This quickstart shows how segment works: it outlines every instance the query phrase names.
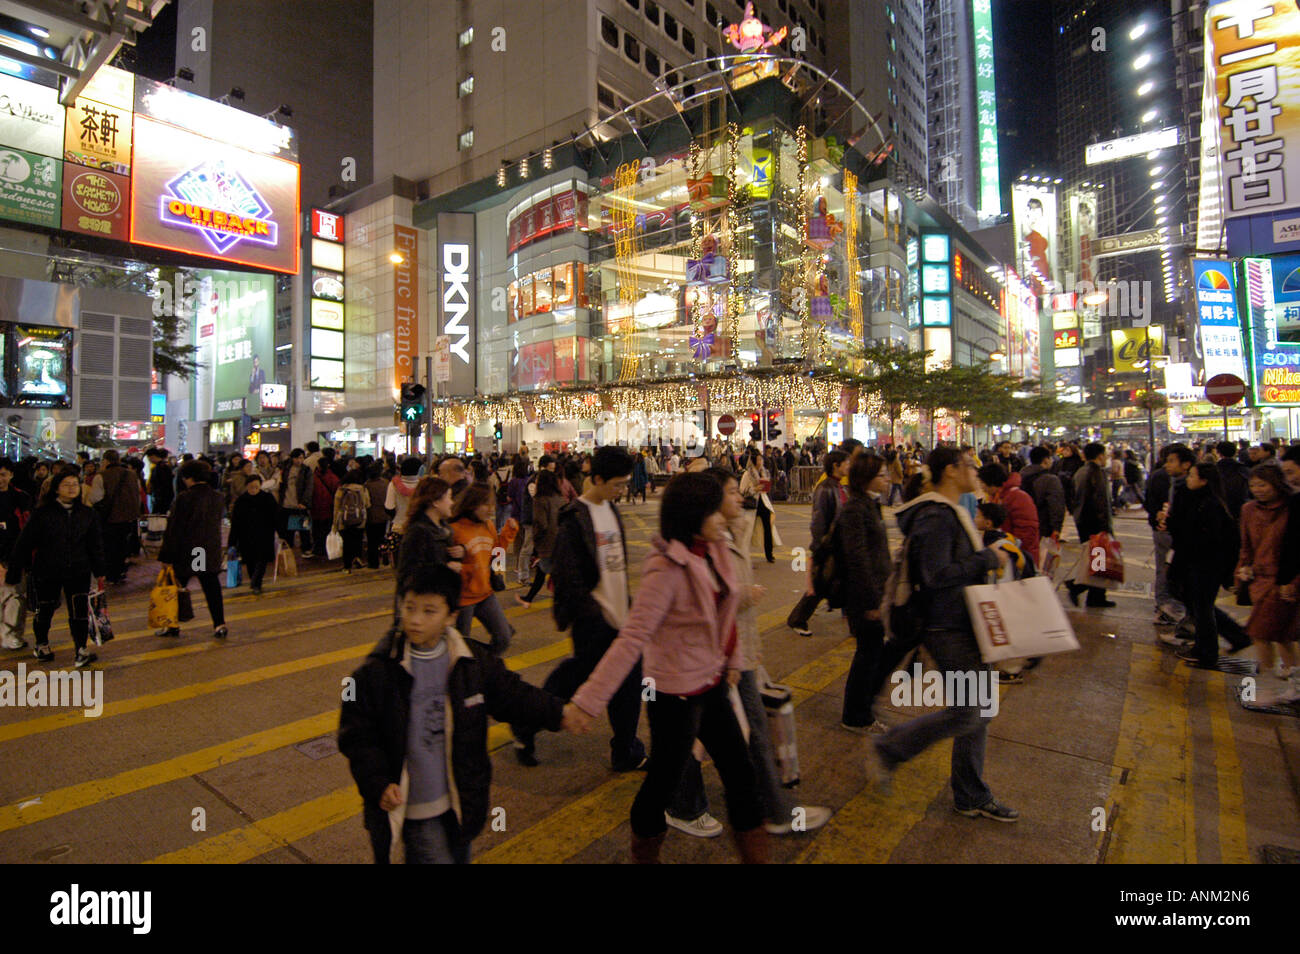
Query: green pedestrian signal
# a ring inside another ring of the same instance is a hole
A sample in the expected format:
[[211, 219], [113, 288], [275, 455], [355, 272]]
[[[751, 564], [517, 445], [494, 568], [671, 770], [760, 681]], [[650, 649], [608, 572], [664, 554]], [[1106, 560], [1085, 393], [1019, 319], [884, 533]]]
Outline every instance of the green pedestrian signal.
[[407, 424], [418, 424], [424, 420], [425, 412], [425, 397], [426, 389], [423, 385], [413, 382], [406, 382], [401, 385], [401, 417]]

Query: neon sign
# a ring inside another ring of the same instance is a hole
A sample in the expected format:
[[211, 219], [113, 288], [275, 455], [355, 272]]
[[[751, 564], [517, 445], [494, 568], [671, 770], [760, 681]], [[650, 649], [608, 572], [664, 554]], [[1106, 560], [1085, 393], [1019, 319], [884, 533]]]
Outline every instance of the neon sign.
[[774, 31], [755, 16], [753, 2], [747, 2], [744, 16], [739, 24], [731, 24], [723, 32], [727, 40], [737, 49], [744, 53], [756, 52], [776, 46], [787, 36], [788, 28], [784, 27]]
[[201, 163], [167, 182], [160, 198], [160, 219], [167, 225], [198, 230], [218, 254], [224, 254], [242, 240], [273, 247], [277, 245], [278, 225], [268, 218], [271, 209], [252, 186], [222, 159]]

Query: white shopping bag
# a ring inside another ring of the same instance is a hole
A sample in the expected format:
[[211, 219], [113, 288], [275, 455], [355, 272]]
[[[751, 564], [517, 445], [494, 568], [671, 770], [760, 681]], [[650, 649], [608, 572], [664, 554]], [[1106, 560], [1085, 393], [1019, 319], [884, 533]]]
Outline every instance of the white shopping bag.
[[1069, 621], [1050, 581], [1041, 575], [1026, 579], [996, 584], [967, 586], [963, 591], [983, 660], [988, 664], [1016, 658], [1035, 657], [1080, 649]]
[[341, 535], [338, 531], [334, 530], [326, 537], [326, 543], [327, 559], [331, 560], [336, 560], [342, 558], [343, 548], [343, 541]]

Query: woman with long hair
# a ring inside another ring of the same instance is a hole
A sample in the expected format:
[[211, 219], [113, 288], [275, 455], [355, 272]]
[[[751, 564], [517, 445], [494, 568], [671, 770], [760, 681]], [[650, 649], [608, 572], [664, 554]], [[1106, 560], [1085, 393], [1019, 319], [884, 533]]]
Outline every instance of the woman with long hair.
[[515, 633], [496, 597], [492, 581], [492, 556], [496, 547], [507, 553], [520, 525], [512, 516], [498, 534], [494, 521], [495, 498], [486, 483], [471, 483], [456, 500], [451, 525], [453, 543], [465, 549], [461, 568], [462, 588], [456, 629], [467, 638], [475, 616], [489, 630], [491, 650], [498, 656], [504, 653]]
[[872, 711], [877, 680], [875, 674], [882, 655], [884, 632], [880, 608], [891, 567], [890, 555], [881, 507], [881, 496], [889, 488], [890, 478], [881, 458], [864, 452], [854, 458], [849, 468], [849, 499], [837, 517], [835, 541], [843, 594], [842, 608], [856, 647], [845, 687], [841, 725], [855, 732], [882, 732], [886, 729], [874, 716]]
[[1244, 504], [1241, 512], [1240, 529], [1241, 542], [1235, 577], [1249, 588], [1252, 610], [1246, 631], [1257, 649], [1261, 681], [1269, 683], [1262, 688], [1256, 700], [1261, 706], [1300, 700], [1300, 670], [1294, 644], [1300, 632], [1297, 616], [1298, 603], [1282, 600], [1276, 583], [1288, 521], [1291, 492], [1280, 467], [1262, 463], [1249, 472], [1249, 489], [1253, 499]]
[[741, 858], [747, 862], [767, 862], [768, 846], [754, 768], [730, 696], [730, 688], [739, 685], [743, 661], [736, 620], [740, 596], [726, 541], [727, 521], [722, 511], [724, 488], [708, 473], [684, 473], [673, 478], [665, 489], [660, 512], [660, 534], [653, 539], [634, 604], [618, 635], [589, 678], [573, 696], [576, 729], [586, 731], [640, 659], [654, 692], [647, 705], [652, 740], [647, 774], [631, 808], [631, 854], [637, 863], [657, 863], [667, 828], [665, 814], [689, 761], [697, 737], [714, 761], [725, 788], [728, 813]]
[[755, 510], [757, 520], [762, 524], [765, 556], [768, 563], [774, 563], [773, 545], [772, 518], [773, 509], [768, 494], [772, 484], [769, 472], [763, 464], [763, 459], [757, 450], [751, 450], [744, 473], [740, 481], [740, 492], [745, 502], [745, 508]]
[[98, 658], [87, 647], [89, 611], [89, 592], [92, 575], [97, 579], [99, 589], [103, 590], [105, 583], [105, 561], [102, 533], [98, 517], [91, 508], [82, 502], [82, 487], [78, 467], [67, 465], [56, 469], [50, 480], [50, 485], [13, 546], [6, 569], [5, 584], [17, 586], [25, 570], [32, 573], [38, 609], [33, 624], [35, 658], [44, 663], [55, 659], [47, 637], [62, 593], [66, 604], [75, 651], [74, 667], [83, 669]]
[[444, 565], [460, 573], [462, 564], [457, 562], [464, 554], [464, 548], [453, 544], [449, 521], [452, 517], [454, 504], [450, 485], [439, 477], [427, 476], [420, 480], [409, 499], [407, 530], [403, 535], [396, 563], [396, 577], [400, 580], [418, 567]]

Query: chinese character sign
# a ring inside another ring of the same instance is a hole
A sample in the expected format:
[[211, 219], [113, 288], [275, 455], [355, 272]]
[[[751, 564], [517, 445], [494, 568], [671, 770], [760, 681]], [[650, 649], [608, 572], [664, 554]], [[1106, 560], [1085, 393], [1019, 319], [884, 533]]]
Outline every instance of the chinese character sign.
[[1231, 373], [1245, 380], [1245, 355], [1236, 303], [1233, 271], [1231, 263], [1212, 260], [1194, 260], [1194, 269], [1200, 344], [1203, 364], [1206, 379], [1221, 373]]
[[980, 176], [979, 211], [982, 216], [1001, 215], [996, 92], [994, 65], [993, 24], [990, 0], [972, 0], [972, 24], [974, 37], [977, 125]]
[[1213, 79], [1219, 110], [1224, 218], [1232, 218], [1300, 205], [1300, 12], [1293, 3], [1226, 0], [1211, 7], [1206, 16], [1207, 83]]

